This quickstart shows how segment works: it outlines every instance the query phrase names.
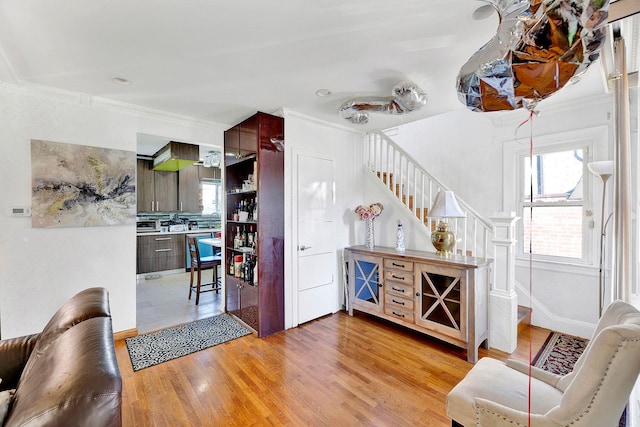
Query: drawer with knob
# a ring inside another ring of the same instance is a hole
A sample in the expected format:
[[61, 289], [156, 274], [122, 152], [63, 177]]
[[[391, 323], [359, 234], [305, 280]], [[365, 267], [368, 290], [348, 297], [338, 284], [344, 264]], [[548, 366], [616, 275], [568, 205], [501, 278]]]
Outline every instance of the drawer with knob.
[[414, 319], [414, 312], [405, 308], [402, 308], [394, 304], [387, 303], [385, 305], [385, 314], [392, 316], [401, 320], [411, 323], [413, 323]]
[[406, 261], [397, 259], [393, 259], [385, 258], [384, 261], [384, 266], [385, 270], [391, 269], [396, 270], [400, 270], [409, 272], [413, 272], [413, 262]]
[[408, 284], [401, 282], [397, 282], [387, 281], [385, 285], [385, 289], [386, 293], [391, 295], [395, 295], [399, 297], [409, 298], [413, 298], [414, 287], [413, 284]]
[[413, 312], [414, 306], [414, 300], [407, 298], [403, 298], [393, 294], [388, 293], [385, 297], [385, 302], [386, 306], [396, 309], [400, 309], [409, 310]]

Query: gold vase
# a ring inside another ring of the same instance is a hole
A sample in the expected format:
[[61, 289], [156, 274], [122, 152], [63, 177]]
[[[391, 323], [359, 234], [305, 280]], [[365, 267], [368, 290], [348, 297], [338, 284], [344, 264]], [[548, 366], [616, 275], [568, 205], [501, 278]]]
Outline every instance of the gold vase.
[[437, 255], [446, 256], [452, 254], [452, 250], [454, 246], [456, 241], [454, 233], [449, 230], [449, 224], [441, 220], [438, 224], [436, 231], [431, 233], [431, 240], [434, 247], [437, 251]]

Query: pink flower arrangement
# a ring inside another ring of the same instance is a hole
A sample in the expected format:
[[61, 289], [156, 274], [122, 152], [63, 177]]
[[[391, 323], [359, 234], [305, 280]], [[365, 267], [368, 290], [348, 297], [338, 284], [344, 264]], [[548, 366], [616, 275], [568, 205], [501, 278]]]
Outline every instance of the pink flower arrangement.
[[360, 220], [371, 220], [380, 215], [384, 208], [382, 204], [378, 202], [379, 203], [374, 203], [369, 206], [365, 206], [361, 205], [355, 208], [355, 212], [358, 216]]

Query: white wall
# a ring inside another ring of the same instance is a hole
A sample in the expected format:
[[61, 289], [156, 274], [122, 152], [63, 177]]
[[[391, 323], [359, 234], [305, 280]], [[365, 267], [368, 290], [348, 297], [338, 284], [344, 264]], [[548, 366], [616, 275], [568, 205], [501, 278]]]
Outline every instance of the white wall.
[[109, 290], [115, 332], [136, 328], [136, 241], [134, 225], [105, 227], [42, 229], [32, 229], [30, 218], [11, 218], [4, 213], [7, 206], [31, 206], [30, 139], [36, 139], [125, 150], [135, 153], [137, 132], [211, 145], [222, 145], [223, 129], [212, 124], [111, 102], [82, 95], [45, 88], [23, 87], [0, 83], [0, 157], [4, 159], [0, 172], [2, 191], [0, 231], [0, 335], [4, 339], [40, 331], [59, 306], [75, 293], [87, 287], [104, 286]]
[[293, 313], [297, 289], [292, 264], [295, 260], [296, 244], [293, 238], [295, 225], [292, 220], [295, 214], [292, 202], [295, 180], [292, 170], [292, 157], [294, 152], [299, 152], [320, 154], [334, 159], [335, 171], [336, 206], [336, 228], [335, 232], [336, 264], [334, 275], [337, 279], [335, 311], [338, 311], [343, 303], [344, 287], [341, 260], [342, 248], [358, 244], [354, 208], [363, 202], [361, 163], [362, 141], [361, 133], [316, 120], [287, 109], [283, 113], [285, 120], [285, 306], [285, 324], [287, 328], [295, 325]]
[[[430, 234], [420, 225], [420, 221], [414, 216], [409, 211], [391, 191], [379, 185], [374, 181], [376, 178], [371, 179], [365, 179], [364, 186], [364, 193], [366, 196], [364, 203], [368, 205], [377, 202], [383, 203], [384, 209], [381, 215], [374, 220], [375, 245], [380, 246], [395, 247], [396, 243], [397, 227], [398, 220], [402, 220], [405, 239], [405, 249], [436, 252], [431, 242]], [[363, 221], [356, 221], [357, 235], [357, 239], [355, 244], [360, 245], [364, 244], [365, 236], [365, 227]], [[365, 177], [369, 178], [370, 174]]]

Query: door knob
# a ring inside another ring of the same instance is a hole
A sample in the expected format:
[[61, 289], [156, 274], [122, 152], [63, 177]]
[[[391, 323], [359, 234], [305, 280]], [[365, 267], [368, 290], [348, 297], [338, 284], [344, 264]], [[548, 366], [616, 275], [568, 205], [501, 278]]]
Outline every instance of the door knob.
[[302, 245], [298, 246], [298, 248], [299, 251], [304, 251], [312, 248], [309, 246]]

